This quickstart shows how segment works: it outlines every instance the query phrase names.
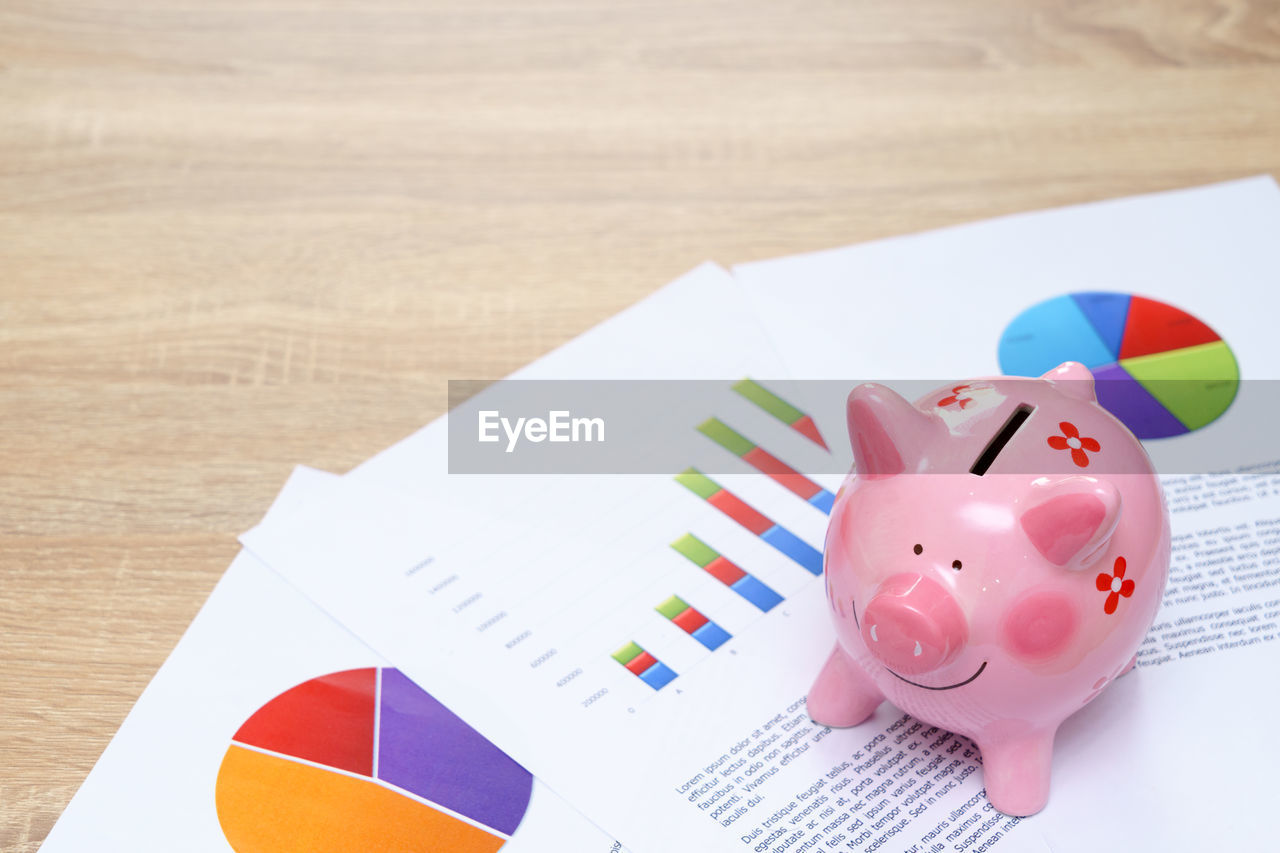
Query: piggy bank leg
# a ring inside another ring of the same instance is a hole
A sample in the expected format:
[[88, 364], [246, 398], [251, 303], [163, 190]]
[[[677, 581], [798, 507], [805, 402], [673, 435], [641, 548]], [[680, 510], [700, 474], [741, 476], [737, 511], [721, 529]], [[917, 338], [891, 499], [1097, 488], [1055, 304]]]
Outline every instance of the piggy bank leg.
[[1117, 677], [1124, 675], [1131, 671], [1135, 668], [1137, 661], [1137, 655], [1135, 654], [1131, 659], [1117, 675]]
[[848, 656], [837, 643], [808, 694], [807, 705], [809, 716], [817, 723], [833, 727], [846, 727], [856, 725], [866, 720], [884, 700], [884, 696], [869, 677]]
[[984, 780], [988, 799], [999, 811], [1012, 816], [1028, 816], [1039, 812], [1048, 802], [1053, 741], [1056, 730], [1055, 726], [1049, 729], [1024, 729], [1017, 731], [998, 731], [990, 734], [978, 744], [982, 754]]

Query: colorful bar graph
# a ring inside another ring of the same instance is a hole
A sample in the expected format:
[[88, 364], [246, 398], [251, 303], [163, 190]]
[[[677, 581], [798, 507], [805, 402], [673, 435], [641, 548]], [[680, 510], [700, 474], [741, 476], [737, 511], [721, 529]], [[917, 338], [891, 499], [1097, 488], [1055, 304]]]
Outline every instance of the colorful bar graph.
[[694, 468], [690, 468], [676, 476], [676, 480], [745, 528], [816, 576], [822, 575], [822, 554], [795, 534], [765, 516]]
[[834, 495], [743, 436], [714, 416], [697, 427], [700, 432], [821, 511], [829, 514], [834, 502]]
[[717, 649], [732, 637], [729, 633], [679, 597], [673, 595], [660, 604], [655, 608], [658, 612], [707, 648], [712, 651]]
[[733, 390], [769, 414], [786, 424], [825, 449], [829, 449], [812, 418], [751, 379], [743, 379], [733, 385]]
[[659, 690], [677, 677], [676, 673], [633, 641], [628, 643], [611, 655], [617, 661], [655, 690]]
[[689, 533], [672, 543], [674, 549], [762, 611], [767, 612], [783, 601], [783, 597], [753, 576], [747, 573], [702, 541]]

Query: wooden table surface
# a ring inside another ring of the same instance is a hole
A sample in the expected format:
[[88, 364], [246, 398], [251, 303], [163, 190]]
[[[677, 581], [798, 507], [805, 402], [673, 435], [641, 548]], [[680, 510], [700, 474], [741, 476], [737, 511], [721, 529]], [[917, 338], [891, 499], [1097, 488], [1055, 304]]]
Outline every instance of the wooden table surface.
[[824, 248], [1000, 214], [1280, 170], [1280, 3], [1243, 0], [906, 0], [682, 0], [668, 3], [621, 0], [283, 0], [0, 0], [0, 851], [34, 851], [238, 548], [234, 536], [258, 520], [296, 462], [342, 472], [443, 412], [446, 379], [503, 376], [709, 257], [727, 263]]

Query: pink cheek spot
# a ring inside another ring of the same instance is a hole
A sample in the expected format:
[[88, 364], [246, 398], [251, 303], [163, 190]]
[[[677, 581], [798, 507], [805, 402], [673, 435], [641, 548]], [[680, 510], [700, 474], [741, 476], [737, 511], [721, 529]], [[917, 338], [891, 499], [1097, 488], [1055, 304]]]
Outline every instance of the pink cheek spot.
[[1079, 625], [1078, 609], [1069, 597], [1059, 592], [1043, 591], [1029, 593], [1013, 606], [1001, 623], [1000, 642], [1003, 648], [1016, 657], [1031, 661], [1042, 662], [1050, 659], [1065, 651], [1077, 633]]

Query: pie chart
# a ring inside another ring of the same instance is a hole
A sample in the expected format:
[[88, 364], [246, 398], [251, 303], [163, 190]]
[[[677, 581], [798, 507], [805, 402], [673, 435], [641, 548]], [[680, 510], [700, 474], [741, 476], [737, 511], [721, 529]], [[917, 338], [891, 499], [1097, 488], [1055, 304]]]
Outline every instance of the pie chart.
[[491, 853], [500, 849], [519, 824], [531, 799], [532, 775], [397, 670], [389, 668], [363, 668], [334, 673], [309, 680], [274, 697], [250, 717], [233, 736], [218, 773], [215, 797], [218, 817], [225, 836], [236, 853], [334, 853], [352, 851], [438, 851], [442, 853]]
[[1222, 415], [1234, 400], [1239, 384], [1239, 366], [1228, 344], [1204, 322], [1180, 308], [1153, 299], [1124, 293], [1092, 291], [1063, 295], [1035, 304], [1014, 318], [1004, 331], [998, 346], [998, 359], [1003, 374], [1019, 376], [1039, 376], [1067, 360], [1081, 362], [1094, 373], [1098, 402], [1124, 423], [1140, 439], [1162, 438], [1184, 434], [1204, 427]]

